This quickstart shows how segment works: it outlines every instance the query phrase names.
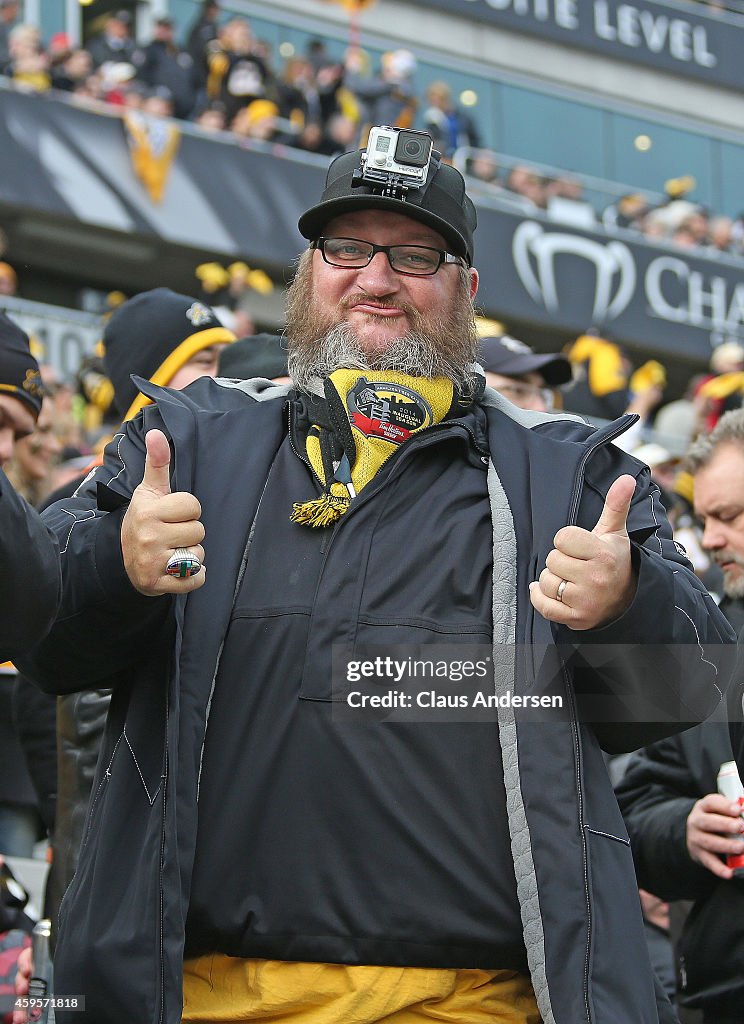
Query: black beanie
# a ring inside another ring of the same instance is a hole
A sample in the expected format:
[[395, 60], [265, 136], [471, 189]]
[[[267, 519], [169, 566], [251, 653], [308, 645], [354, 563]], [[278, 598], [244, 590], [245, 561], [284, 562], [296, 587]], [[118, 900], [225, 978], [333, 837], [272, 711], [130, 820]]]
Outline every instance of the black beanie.
[[0, 311], [0, 393], [10, 395], [28, 405], [36, 420], [40, 412], [44, 393], [38, 363], [31, 353], [29, 339], [25, 332]]
[[255, 377], [273, 378], [288, 375], [287, 352], [282, 346], [282, 336], [274, 334], [261, 333], [240, 339], [221, 352], [219, 367], [220, 376], [241, 379], [249, 379]]
[[212, 309], [198, 299], [177, 293], [167, 288], [157, 288], [134, 296], [113, 311], [106, 325], [103, 336], [105, 370], [113, 385], [114, 393], [113, 405], [123, 419], [131, 419], [149, 400], [139, 393], [130, 378], [133, 373], [146, 378], [159, 385], [167, 385], [177, 371], [199, 351], [214, 344], [235, 342], [235, 334], [225, 328]]

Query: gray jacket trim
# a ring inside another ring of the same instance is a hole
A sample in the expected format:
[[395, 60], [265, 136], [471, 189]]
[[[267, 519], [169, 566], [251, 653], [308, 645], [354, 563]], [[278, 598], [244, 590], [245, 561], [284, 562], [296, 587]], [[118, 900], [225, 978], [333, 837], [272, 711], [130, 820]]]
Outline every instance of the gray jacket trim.
[[248, 397], [256, 401], [264, 401], [277, 398], [284, 397], [289, 393], [291, 386], [286, 384], [278, 385], [272, 380], [260, 377], [245, 379], [228, 378], [216, 377], [215, 383], [224, 387], [243, 391]]
[[514, 405], [502, 395], [487, 385], [480, 401], [481, 405], [498, 409], [520, 424], [528, 428], [534, 427], [546, 422], [553, 422], [557, 420], [565, 420], [590, 425], [584, 417], [578, 414], [559, 410], [555, 412], [544, 412], [533, 410], [526, 410]]
[[[555, 1024], [547, 981], [544, 935], [529, 831], [521, 788], [518, 758], [518, 741], [513, 709], [499, 707], [499, 733], [511, 844], [528, 963], [537, 1002], [544, 1024]], [[487, 478], [493, 528], [493, 647], [494, 693], [498, 695], [513, 691], [516, 626], [516, 579], [517, 545], [511, 510], [496, 470], [491, 462]]]

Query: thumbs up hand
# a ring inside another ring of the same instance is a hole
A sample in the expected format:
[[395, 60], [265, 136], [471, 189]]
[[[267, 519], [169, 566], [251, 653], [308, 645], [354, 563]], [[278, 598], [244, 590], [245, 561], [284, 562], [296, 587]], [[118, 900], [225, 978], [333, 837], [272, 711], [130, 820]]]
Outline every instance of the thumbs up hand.
[[177, 548], [189, 548], [203, 563], [204, 553], [201, 545], [205, 532], [200, 520], [201, 506], [196, 497], [187, 492], [170, 493], [170, 449], [167, 439], [161, 430], [152, 429], [145, 435], [146, 455], [143, 479], [134, 491], [121, 527], [121, 544], [125, 569], [132, 584], [139, 592], [147, 596], [157, 596], [168, 593], [187, 593], [202, 586], [205, 581], [206, 568], [191, 577], [178, 578], [165, 573], [167, 564]]
[[633, 476], [625, 475], [614, 481], [607, 494], [600, 518], [591, 532], [576, 526], [563, 527], [555, 536], [553, 549], [548, 555], [538, 581], [530, 584], [530, 599], [535, 609], [547, 619], [566, 625], [575, 630], [587, 630], [602, 626], [621, 616], [630, 605], [635, 594], [636, 580], [632, 565], [626, 522], [635, 487]]

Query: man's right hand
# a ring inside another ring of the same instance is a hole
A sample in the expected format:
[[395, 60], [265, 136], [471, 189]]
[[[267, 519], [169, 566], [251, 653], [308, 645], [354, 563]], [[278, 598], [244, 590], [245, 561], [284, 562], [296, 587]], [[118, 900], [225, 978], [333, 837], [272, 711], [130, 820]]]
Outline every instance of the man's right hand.
[[709, 870], [718, 877], [727, 880], [733, 878], [733, 872], [721, 858], [721, 855], [744, 853], [744, 820], [741, 816], [741, 807], [727, 798], [717, 793], [710, 793], [696, 802], [687, 818], [686, 829], [686, 840], [688, 852], [693, 860]]
[[206, 532], [200, 521], [201, 507], [196, 497], [188, 492], [170, 492], [170, 448], [165, 433], [154, 428], [145, 435], [146, 455], [143, 480], [134, 491], [121, 527], [121, 544], [125, 568], [132, 585], [145, 596], [158, 596], [171, 593], [182, 594], [198, 589], [205, 583], [206, 566], [194, 576], [181, 578], [166, 574], [166, 566], [176, 548], [189, 548], [204, 563], [204, 549], [200, 546]]

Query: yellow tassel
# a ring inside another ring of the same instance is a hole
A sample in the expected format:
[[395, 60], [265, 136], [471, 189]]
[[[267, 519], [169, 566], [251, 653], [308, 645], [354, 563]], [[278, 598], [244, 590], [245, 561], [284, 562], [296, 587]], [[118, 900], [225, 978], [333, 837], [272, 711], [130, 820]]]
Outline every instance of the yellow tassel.
[[331, 488], [331, 493], [324, 494], [319, 498], [301, 503], [294, 503], [290, 521], [315, 528], [323, 528], [331, 525], [347, 512], [350, 504], [350, 498], [343, 484], [334, 483]]

